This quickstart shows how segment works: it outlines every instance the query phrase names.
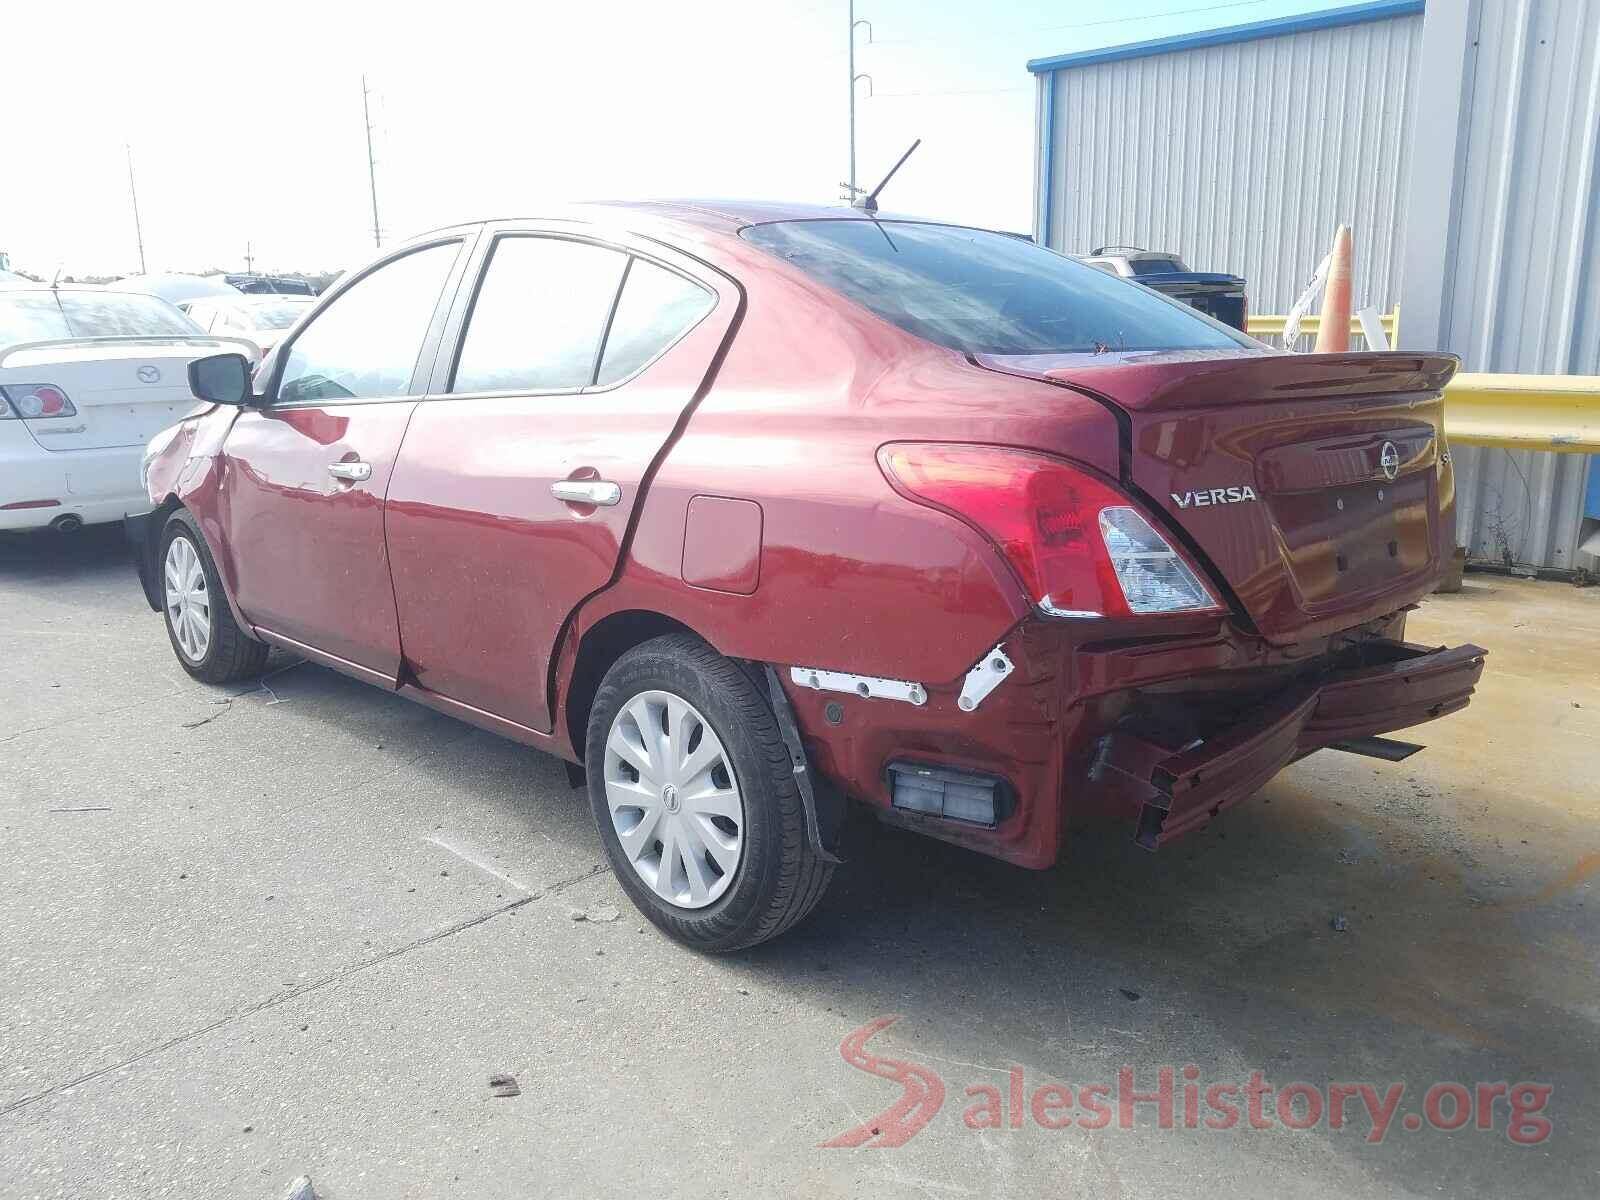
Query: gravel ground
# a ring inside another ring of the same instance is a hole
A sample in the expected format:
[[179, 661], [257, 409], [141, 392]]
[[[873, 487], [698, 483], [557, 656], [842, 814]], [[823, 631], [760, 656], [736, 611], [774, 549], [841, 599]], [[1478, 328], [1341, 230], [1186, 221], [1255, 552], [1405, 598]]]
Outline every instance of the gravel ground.
[[[1430, 598], [1410, 623], [1414, 641], [1479, 641], [1492, 655], [1472, 708], [1413, 734], [1429, 751], [1397, 765], [1323, 752], [1286, 771], [1253, 803], [1152, 857], [1116, 829], [1081, 836], [1053, 872], [1028, 873], [911, 836], [863, 827], [818, 914], [788, 938], [736, 957], [707, 960], [670, 944], [639, 919], [603, 866], [586, 805], [556, 761], [319, 668], [275, 655], [262, 685], [213, 690], [183, 675], [112, 531], [0, 543], [0, 1086], [0, 1193], [16, 1197], [275, 1196], [306, 1173], [324, 1199], [552, 1194], [979, 1196], [1597, 1195], [1600, 1049], [1595, 873], [1600, 870], [1600, 590], [1470, 575], [1463, 594]], [[1512, 1141], [1503, 1099], [1485, 1129], [1406, 1128], [1436, 1082], [1551, 1087], [1528, 1146]], [[1275, 1093], [1291, 1083], [1406, 1085], [1381, 1144], [1360, 1099], [1349, 1100], [1344, 1128], [1285, 1129]], [[1204, 1089], [1264, 1077], [1266, 1129], [1232, 1129], [1185, 1128], [1185, 1066]], [[1036, 1118], [1036, 1093], [1046, 1084], [1082, 1089], [1109, 1088], [1110, 1127], [1047, 1129]], [[1175, 1071], [1175, 1128], [1162, 1130], [1155, 1101], [1121, 1129], [1115, 1098], [1124, 1066], [1142, 1093]], [[875, 1073], [848, 1065], [840, 1044], [869, 1021], [894, 1016], [866, 1045]], [[899, 1122], [885, 1111], [903, 1092], [898, 1072], [923, 1105]], [[515, 1076], [520, 1095], [492, 1095], [495, 1074]], [[859, 1126], [858, 1148], [821, 1145]]]

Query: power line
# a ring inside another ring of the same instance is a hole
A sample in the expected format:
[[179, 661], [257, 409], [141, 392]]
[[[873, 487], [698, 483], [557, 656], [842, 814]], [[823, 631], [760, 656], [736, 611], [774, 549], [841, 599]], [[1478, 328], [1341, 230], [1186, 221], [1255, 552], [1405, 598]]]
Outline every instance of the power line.
[[1036, 90], [1030, 86], [971, 89], [937, 89], [876, 93], [868, 97], [873, 99], [884, 98], [956, 96], [988, 94], [1015, 93], [1032, 93]]

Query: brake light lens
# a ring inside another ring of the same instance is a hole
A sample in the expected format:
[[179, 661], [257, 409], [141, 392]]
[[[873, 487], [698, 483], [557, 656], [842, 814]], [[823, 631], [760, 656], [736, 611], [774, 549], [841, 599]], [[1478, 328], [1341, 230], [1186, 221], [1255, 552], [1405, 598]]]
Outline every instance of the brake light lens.
[[881, 449], [878, 459], [888, 478], [914, 499], [946, 511], [972, 525], [994, 542], [1019, 576], [1031, 600], [1047, 615], [1090, 618], [1217, 610], [1221, 607], [1194, 571], [1118, 490], [1091, 474], [1044, 455], [1002, 448], [943, 444], [895, 444]]
[[38, 419], [76, 416], [78, 411], [63, 391], [53, 385], [44, 384], [8, 385], [0, 389], [0, 396], [6, 403], [0, 405], [0, 419]]

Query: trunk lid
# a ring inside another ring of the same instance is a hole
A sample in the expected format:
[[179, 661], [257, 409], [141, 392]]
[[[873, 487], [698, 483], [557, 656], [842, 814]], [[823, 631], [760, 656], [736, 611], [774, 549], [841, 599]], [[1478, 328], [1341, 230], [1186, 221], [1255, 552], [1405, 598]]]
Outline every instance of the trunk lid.
[[179, 420], [198, 403], [188, 387], [187, 364], [195, 358], [228, 351], [245, 352], [253, 360], [260, 356], [254, 347], [239, 339], [198, 336], [188, 337], [81, 339], [25, 344], [0, 353], [0, 384], [48, 384], [63, 392], [76, 410], [76, 416], [23, 419], [23, 423], [40, 446], [48, 451], [67, 451], [144, 445], [156, 433]]
[[1047, 381], [1085, 393], [1116, 411], [1122, 428], [1122, 482], [1139, 492], [1222, 583], [1264, 636], [1284, 643], [1342, 629], [1409, 602], [1431, 589], [1454, 538], [1452, 475], [1443, 439], [1443, 387], [1458, 365], [1454, 356], [1400, 352], [1318, 355], [1202, 353], [978, 356], [980, 366]]

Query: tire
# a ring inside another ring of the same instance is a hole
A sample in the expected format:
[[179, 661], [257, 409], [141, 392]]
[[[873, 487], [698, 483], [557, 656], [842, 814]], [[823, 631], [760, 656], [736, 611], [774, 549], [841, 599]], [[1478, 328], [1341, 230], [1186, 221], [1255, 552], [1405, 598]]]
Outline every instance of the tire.
[[[605, 852], [618, 880], [640, 911], [663, 932], [692, 948], [713, 954], [743, 949], [778, 936], [807, 916], [821, 899], [833, 867], [818, 857], [807, 839], [804, 810], [787, 749], [770, 706], [742, 669], [691, 634], [672, 634], [643, 643], [623, 655], [606, 674], [594, 700], [586, 736], [586, 769], [591, 807]], [[643, 733], [656, 721], [651, 755], [638, 759]], [[677, 725], [680, 735], [674, 743], [666, 726]], [[691, 864], [698, 866], [699, 888], [691, 874]], [[618, 753], [618, 739], [634, 748]], [[711, 763], [696, 773], [702, 755]], [[614, 819], [612, 796], [620, 802]]]
[[260, 675], [270, 647], [247, 636], [234, 620], [211, 553], [192, 516], [180, 508], [163, 527], [156, 569], [158, 582], [163, 598], [163, 617], [172, 647], [183, 669], [197, 680], [218, 685]]

